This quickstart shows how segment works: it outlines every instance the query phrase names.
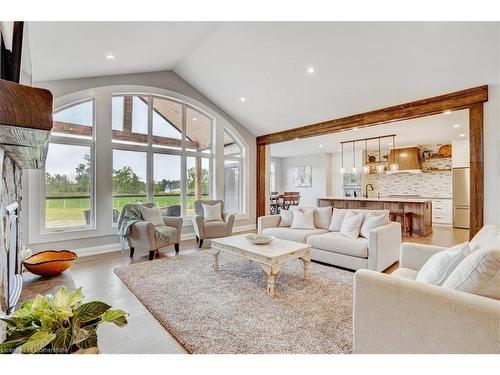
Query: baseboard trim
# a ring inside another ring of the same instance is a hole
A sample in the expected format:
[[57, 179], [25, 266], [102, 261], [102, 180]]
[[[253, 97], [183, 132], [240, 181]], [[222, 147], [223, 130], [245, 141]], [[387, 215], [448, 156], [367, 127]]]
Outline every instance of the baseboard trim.
[[[79, 257], [83, 257], [102, 254], [119, 251], [121, 250], [121, 244], [118, 242], [111, 244], [79, 248], [73, 250]], [[255, 224], [250, 225], [240, 226], [233, 228], [233, 233], [238, 233], [253, 230], [257, 228]], [[194, 232], [190, 233], [186, 233], [181, 235], [181, 241], [190, 240], [195, 238]], [[129, 248], [127, 244], [123, 250], [128, 252]]]

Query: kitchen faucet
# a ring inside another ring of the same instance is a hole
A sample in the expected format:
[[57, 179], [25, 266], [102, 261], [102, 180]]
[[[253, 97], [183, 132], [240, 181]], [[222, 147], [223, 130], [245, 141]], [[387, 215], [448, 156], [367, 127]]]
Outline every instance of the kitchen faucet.
[[367, 198], [368, 198], [368, 187], [370, 187], [370, 191], [374, 191], [374, 188], [372, 184], [366, 184], [365, 188], [365, 192], [364, 197]]

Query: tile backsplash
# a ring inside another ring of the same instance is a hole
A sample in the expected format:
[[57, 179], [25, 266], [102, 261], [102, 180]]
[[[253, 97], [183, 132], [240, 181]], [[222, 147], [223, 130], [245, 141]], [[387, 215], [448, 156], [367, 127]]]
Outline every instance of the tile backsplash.
[[[452, 198], [452, 187], [451, 156], [450, 158], [428, 159], [422, 161], [422, 169], [424, 173], [414, 174], [407, 173], [385, 174], [378, 174], [362, 175], [363, 189], [366, 184], [371, 183], [374, 187], [374, 191], [368, 194], [373, 195], [381, 194], [381, 196], [396, 195], [418, 195], [423, 197], [436, 198]], [[422, 149], [431, 149], [440, 145], [433, 146], [418, 146]], [[434, 170], [451, 169], [448, 171], [436, 171]]]
[[373, 195], [380, 194], [381, 196], [396, 195], [418, 195], [423, 197], [436, 198], [452, 198], [452, 178], [451, 171], [445, 171], [443, 172], [438, 172], [414, 174], [402, 173], [392, 174], [388, 175], [384, 174], [379, 175], [373, 174], [363, 176], [363, 187], [370, 182], [376, 189], [368, 194]]

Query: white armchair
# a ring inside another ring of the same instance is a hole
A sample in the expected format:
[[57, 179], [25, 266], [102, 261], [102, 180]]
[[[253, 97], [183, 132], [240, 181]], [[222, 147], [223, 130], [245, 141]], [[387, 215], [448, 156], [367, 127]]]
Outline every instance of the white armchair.
[[[170, 241], [167, 242], [156, 238], [154, 225], [152, 223], [145, 221], [138, 221], [130, 227], [130, 237], [128, 238], [128, 242], [130, 249], [130, 257], [133, 257], [135, 249], [144, 249], [149, 250], [149, 260], [153, 260], [155, 253], [159, 253], [159, 249], [173, 244], [175, 248], [175, 252], [179, 253], [179, 246], [181, 235], [183, 219], [180, 217], [174, 217], [162, 216], [165, 225], [171, 229], [171, 236]], [[156, 205], [152, 203], [147, 203], [143, 205], [149, 208], [156, 207]]]
[[[235, 218], [233, 214], [224, 213], [224, 204], [222, 200], [217, 200], [205, 201], [195, 200], [194, 205], [196, 215], [192, 219], [196, 240], [199, 244], [199, 248], [202, 247], [204, 239], [218, 238], [222, 237], [231, 236]], [[204, 221], [204, 215], [202, 203], [212, 205], [219, 203], [221, 203], [222, 217], [223, 221]]]
[[401, 245], [400, 268], [391, 275], [365, 270], [356, 271], [354, 280], [353, 315], [354, 353], [500, 353], [500, 301], [481, 296], [448, 289], [415, 281], [417, 273], [429, 257], [444, 248], [433, 246], [405, 243]]

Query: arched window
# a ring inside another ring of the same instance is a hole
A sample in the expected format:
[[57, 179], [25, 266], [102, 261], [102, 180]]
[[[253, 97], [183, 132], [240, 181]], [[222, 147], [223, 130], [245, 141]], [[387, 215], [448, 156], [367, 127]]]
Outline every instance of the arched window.
[[[66, 98], [59, 99], [65, 106], [57, 109], [54, 114], [54, 125], [50, 141], [43, 188], [33, 187], [33, 191], [42, 191], [44, 200], [44, 222], [29, 228], [42, 227], [42, 232], [30, 233], [35, 243], [49, 239], [59, 240], [97, 235], [111, 235], [117, 230], [113, 228], [125, 203], [153, 202], [162, 209], [162, 215], [190, 218], [194, 213], [194, 200], [224, 199], [226, 212], [245, 214], [245, 189], [243, 176], [245, 165], [245, 149], [232, 129], [224, 129], [224, 133], [215, 131], [216, 126], [227, 126], [225, 120], [175, 96], [167, 97], [154, 93], [112, 92], [113, 88], [92, 89], [93, 98], [85, 99], [84, 92], [72, 94]], [[214, 145], [224, 142], [224, 154], [215, 155]], [[224, 178], [224, 187], [215, 185]], [[39, 235], [46, 232], [53, 232], [45, 237]], [[216, 134], [222, 138], [216, 142]], [[224, 168], [214, 168], [223, 164]]]

